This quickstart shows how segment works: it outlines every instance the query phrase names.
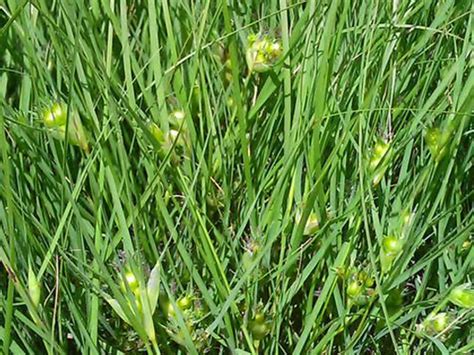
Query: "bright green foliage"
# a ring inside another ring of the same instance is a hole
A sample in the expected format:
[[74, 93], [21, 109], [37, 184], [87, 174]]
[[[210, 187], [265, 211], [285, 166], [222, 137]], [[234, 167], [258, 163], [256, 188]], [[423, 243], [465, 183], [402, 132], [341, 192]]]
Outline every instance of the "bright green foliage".
[[453, 288], [473, 281], [474, 189], [474, 73], [472, 69], [474, 9], [471, 0], [326, 1], [148, 0], [81, 1], [0, 0], [0, 354], [272, 354], [466, 354], [474, 352], [472, 287]]

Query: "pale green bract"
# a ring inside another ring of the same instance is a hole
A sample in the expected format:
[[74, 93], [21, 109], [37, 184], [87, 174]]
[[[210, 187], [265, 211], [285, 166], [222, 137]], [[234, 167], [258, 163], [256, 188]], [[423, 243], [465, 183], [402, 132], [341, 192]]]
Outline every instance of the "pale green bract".
[[450, 293], [448, 298], [450, 302], [460, 307], [470, 309], [474, 309], [474, 289], [472, 289], [472, 285], [470, 283], [466, 283], [456, 287]]
[[[130, 297], [127, 307], [131, 314], [135, 314], [143, 324], [148, 337], [152, 343], [156, 343], [156, 336], [152, 317], [156, 309], [159, 294], [160, 276], [160, 265], [158, 261], [150, 273], [146, 288], [141, 287], [141, 285], [137, 285], [137, 292], [130, 295], [128, 293], [123, 296]], [[122, 319], [128, 324], [133, 326], [132, 320], [128, 317], [121, 304], [115, 299], [109, 296], [105, 296], [108, 303], [117, 314]], [[135, 302], [135, 306], [132, 306], [131, 302]]]

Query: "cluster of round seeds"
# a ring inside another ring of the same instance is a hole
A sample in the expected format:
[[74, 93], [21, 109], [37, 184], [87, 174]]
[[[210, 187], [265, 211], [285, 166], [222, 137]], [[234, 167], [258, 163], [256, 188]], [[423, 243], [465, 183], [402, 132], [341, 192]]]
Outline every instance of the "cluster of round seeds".
[[[68, 124], [68, 107], [64, 104], [56, 102], [50, 107], [43, 111], [43, 123], [50, 131], [53, 137], [61, 140], [65, 140], [67, 135], [68, 142], [81, 148], [88, 153], [89, 150], [88, 137], [77, 112], [70, 112], [70, 119]], [[67, 127], [67, 133], [65, 132]]]
[[383, 177], [386, 170], [388, 166], [388, 159], [390, 152], [390, 143], [382, 139], [378, 139], [378, 140], [373, 149], [371, 157], [369, 161], [369, 171], [372, 176], [372, 182], [374, 186], [378, 185]]
[[269, 334], [271, 329], [271, 322], [262, 311], [257, 311], [254, 316], [249, 322], [249, 329], [251, 333], [254, 340], [259, 341]]
[[[171, 301], [167, 295], [163, 294], [160, 295], [160, 305], [167, 321], [166, 328], [167, 333], [175, 343], [185, 346], [186, 341], [186, 332], [188, 332], [193, 342], [197, 347], [202, 349], [206, 346], [208, 336], [204, 329], [197, 326], [204, 314], [201, 302], [192, 294], [187, 293], [178, 298], [174, 304]], [[186, 324], [186, 331], [179, 324], [179, 320], [178, 311]]]
[[346, 293], [349, 298], [349, 303], [350, 305], [354, 304], [360, 306], [367, 304], [370, 299], [374, 294], [374, 279], [367, 271], [358, 269], [359, 268], [351, 267], [346, 270], [339, 270], [339, 275], [345, 279], [346, 283]]
[[380, 251], [380, 260], [381, 264], [382, 272], [387, 272], [391, 267], [396, 258], [399, 256], [403, 249], [404, 244], [404, 240], [397, 236], [393, 235], [389, 235], [384, 237], [381, 244], [382, 244]]
[[282, 45], [280, 41], [267, 35], [257, 34], [252, 34], [248, 36], [248, 45], [246, 53], [246, 60], [250, 71], [262, 73], [270, 70], [282, 54]]
[[[438, 313], [435, 311], [428, 315], [421, 324], [417, 325], [417, 331], [420, 336], [425, 334], [429, 336], [441, 336], [444, 340], [452, 328], [453, 329], [459, 320], [457, 316], [458, 313], [454, 308], [447, 311]], [[474, 290], [469, 282], [453, 288], [447, 297], [447, 300], [458, 307], [470, 310], [474, 309]]]
[[181, 110], [175, 110], [168, 116], [168, 122], [171, 128], [165, 133], [155, 122], [149, 122], [148, 127], [149, 131], [156, 140], [160, 148], [159, 152], [162, 156], [166, 156], [173, 149], [171, 156], [172, 161], [177, 162], [183, 157], [188, 155], [190, 150], [189, 133], [185, 123], [185, 113]]

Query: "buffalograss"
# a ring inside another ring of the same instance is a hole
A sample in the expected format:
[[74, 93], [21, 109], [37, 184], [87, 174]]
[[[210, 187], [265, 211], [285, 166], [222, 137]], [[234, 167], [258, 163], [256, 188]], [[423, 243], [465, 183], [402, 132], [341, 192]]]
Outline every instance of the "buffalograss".
[[[302, 353], [467, 354], [474, 350], [473, 310], [449, 302], [450, 291], [474, 277], [473, 218], [474, 107], [473, 32], [474, 8], [470, 1], [282, 0], [255, 1], [99, 0], [86, 1], [0, 0], [0, 335], [3, 354], [120, 353], [124, 352], [272, 354]], [[59, 139], [43, 123], [43, 115], [56, 101], [73, 117], [79, 117], [87, 135], [88, 149], [82, 149], [69, 138]], [[283, 49], [269, 71], [261, 73], [249, 70], [246, 55], [250, 33], [274, 36]], [[173, 132], [182, 138], [169, 141], [175, 112], [185, 115]]]

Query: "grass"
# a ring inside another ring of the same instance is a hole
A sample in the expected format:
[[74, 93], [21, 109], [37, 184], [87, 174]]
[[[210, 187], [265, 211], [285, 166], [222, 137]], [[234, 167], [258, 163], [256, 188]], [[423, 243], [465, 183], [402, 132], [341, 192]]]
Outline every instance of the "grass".
[[[474, 108], [473, 33], [474, 7], [469, 1], [309, 1], [270, 0], [265, 2], [144, 0], [76, 1], [0, 0], [0, 345], [4, 354], [197, 353], [275, 354], [304, 353], [466, 354], [474, 351], [473, 303], [452, 302], [452, 290], [474, 277], [473, 217]], [[246, 59], [250, 33], [266, 33], [277, 38], [282, 50], [267, 72], [250, 71]], [[87, 145], [78, 146], [77, 136], [44, 126], [42, 113], [56, 102], [63, 104], [66, 132], [77, 132], [78, 118], [87, 134]]]

